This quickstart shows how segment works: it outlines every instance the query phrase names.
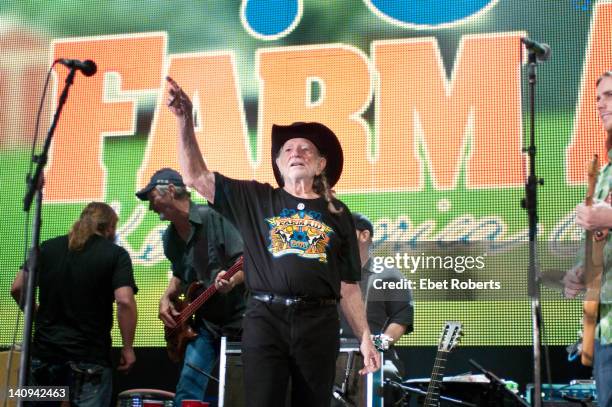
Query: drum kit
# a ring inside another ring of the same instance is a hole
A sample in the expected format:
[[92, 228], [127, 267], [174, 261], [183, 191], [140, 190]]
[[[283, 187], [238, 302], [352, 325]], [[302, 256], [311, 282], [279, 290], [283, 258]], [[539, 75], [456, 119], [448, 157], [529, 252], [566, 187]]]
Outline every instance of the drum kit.
[[149, 389], [130, 389], [122, 392], [118, 394], [118, 400], [117, 407], [173, 407], [174, 393], [161, 390]]

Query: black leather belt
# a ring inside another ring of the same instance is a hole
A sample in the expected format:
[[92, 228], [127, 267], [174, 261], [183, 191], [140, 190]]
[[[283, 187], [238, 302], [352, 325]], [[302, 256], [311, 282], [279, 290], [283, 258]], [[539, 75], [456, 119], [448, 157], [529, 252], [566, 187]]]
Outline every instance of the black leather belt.
[[334, 298], [320, 298], [298, 297], [291, 297], [279, 295], [271, 293], [256, 292], [252, 292], [252, 298], [265, 303], [272, 304], [280, 304], [289, 307], [315, 307], [336, 305], [338, 301]]

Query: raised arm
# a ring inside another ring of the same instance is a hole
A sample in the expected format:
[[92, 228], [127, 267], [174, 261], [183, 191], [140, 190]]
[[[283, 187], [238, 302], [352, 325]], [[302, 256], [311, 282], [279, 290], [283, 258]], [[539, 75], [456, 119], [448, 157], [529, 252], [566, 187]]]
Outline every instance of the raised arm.
[[191, 186], [210, 202], [214, 204], [215, 186], [215, 180], [214, 173], [208, 170], [195, 137], [193, 119], [193, 107], [189, 98], [176, 82], [171, 78], [167, 76], [168, 88], [168, 95], [167, 105], [170, 111], [177, 117], [177, 121], [179, 133], [178, 146], [178, 155], [180, 168], [186, 185]]

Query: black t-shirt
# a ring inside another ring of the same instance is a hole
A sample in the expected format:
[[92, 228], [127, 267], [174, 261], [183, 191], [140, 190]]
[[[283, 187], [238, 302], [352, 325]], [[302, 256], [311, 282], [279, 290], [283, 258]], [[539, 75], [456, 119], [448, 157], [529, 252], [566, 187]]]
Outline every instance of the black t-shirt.
[[121, 287], [131, 287], [136, 294], [137, 288], [134, 280], [131, 259], [125, 249], [98, 235], [91, 236], [81, 251], [69, 251], [68, 246], [68, 236], [64, 235], [46, 241], [41, 245], [38, 263], [37, 284], [39, 288], [39, 305], [36, 315], [32, 355], [41, 359], [54, 362], [79, 361], [110, 365], [110, 352], [112, 343], [110, 334], [113, 322], [114, 290]]
[[247, 286], [251, 291], [268, 292], [289, 296], [304, 296], [314, 298], [340, 298], [340, 281], [354, 282], [360, 280], [359, 254], [352, 217], [347, 207], [338, 200], [334, 201], [337, 207], [343, 207], [342, 213], [337, 215], [329, 212], [327, 203], [324, 198], [304, 199], [293, 196], [283, 189], [252, 181], [241, 181], [230, 179], [215, 172], [215, 201], [212, 206], [233, 222], [241, 233], [245, 246], [245, 273]]

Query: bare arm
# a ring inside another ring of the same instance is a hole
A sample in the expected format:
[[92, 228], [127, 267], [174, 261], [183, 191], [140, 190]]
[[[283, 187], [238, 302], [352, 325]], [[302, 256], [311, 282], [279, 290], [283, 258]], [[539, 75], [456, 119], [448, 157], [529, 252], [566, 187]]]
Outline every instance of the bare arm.
[[364, 368], [359, 371], [362, 374], [373, 372], [380, 368], [380, 356], [372, 343], [370, 330], [368, 326], [365, 314], [365, 310], [361, 296], [361, 291], [358, 284], [354, 283], [341, 282], [341, 299], [340, 304], [343, 312], [356, 337], [360, 340], [360, 350], [364, 358]]
[[173, 276], [170, 281], [168, 286], [160, 300], [158, 317], [167, 327], [172, 328], [176, 326], [175, 317], [181, 314], [176, 310], [172, 301], [178, 297], [181, 293], [181, 287], [180, 289], [181, 282], [179, 278]]
[[[24, 288], [26, 287], [28, 275], [22, 268], [15, 277], [11, 287], [11, 295], [22, 311], [24, 311], [25, 301], [25, 297], [23, 299], [24, 303], [22, 303], [22, 296], [25, 296]], [[33, 310], [35, 314], [38, 309], [38, 305], [35, 298], [33, 306], [34, 306]]]
[[116, 289], [114, 292], [115, 300], [117, 304], [117, 319], [122, 339], [123, 346], [121, 352], [121, 358], [118, 370], [128, 372], [133, 365], [136, 359], [133, 348], [133, 344], [137, 321], [137, 309], [133, 291], [131, 287], [124, 286]]
[[384, 334], [392, 338], [392, 342], [393, 344], [397, 343], [397, 342], [406, 331], [407, 327], [406, 325], [401, 324], [393, 322], [388, 325], [384, 332]]
[[17, 304], [21, 306], [21, 297], [25, 283], [25, 274], [23, 270], [20, 270], [14, 279], [11, 288], [11, 295]]
[[193, 107], [189, 98], [176, 82], [172, 78], [167, 77], [169, 96], [167, 103], [169, 109], [177, 118], [179, 134], [178, 145], [179, 164], [186, 184], [194, 188], [206, 199], [210, 202], [214, 204], [215, 186], [215, 180], [214, 173], [208, 170], [195, 137], [192, 112]]

